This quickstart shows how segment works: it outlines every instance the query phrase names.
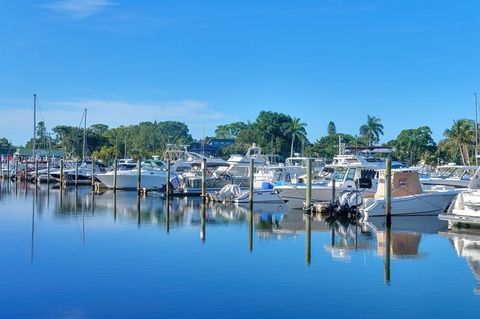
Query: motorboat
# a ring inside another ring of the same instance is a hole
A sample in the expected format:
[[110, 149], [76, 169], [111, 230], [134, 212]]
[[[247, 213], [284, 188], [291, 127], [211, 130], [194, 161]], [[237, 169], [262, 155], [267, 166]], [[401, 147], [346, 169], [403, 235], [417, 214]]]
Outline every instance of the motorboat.
[[[382, 168], [383, 162], [368, 163], [363, 157], [350, 154], [351, 155], [340, 155], [336, 157], [333, 164], [326, 165], [324, 170], [326, 175], [324, 180], [312, 183], [311, 190], [312, 202], [326, 202], [334, 200], [337, 194], [347, 190], [358, 190], [365, 197], [373, 197], [377, 188], [377, 170]], [[307, 187], [304, 180], [297, 183], [275, 186], [280, 195], [287, 203], [290, 208], [297, 209], [303, 208], [306, 195]]]
[[[250, 203], [250, 194], [248, 190], [242, 190], [239, 185], [231, 184], [227, 185], [217, 192], [209, 194], [208, 198], [213, 201], [220, 202], [245, 203]], [[284, 201], [272, 187], [265, 187], [261, 189], [254, 189], [253, 194], [253, 203], [284, 203]]]
[[450, 226], [480, 226], [480, 167], [475, 173], [469, 184], [467, 189], [462, 191], [452, 202], [446, 213], [438, 215], [440, 219], [448, 221]]
[[[98, 163], [93, 163], [90, 161], [85, 161], [75, 168], [75, 163], [68, 162], [64, 162], [63, 177], [63, 181], [68, 184], [73, 184], [77, 178], [78, 184], [83, 185], [90, 185], [92, 181], [92, 170], [94, 173], [102, 172], [105, 170], [104, 166]], [[62, 171], [59, 169], [55, 171], [51, 171], [50, 175], [55, 181], [60, 182], [62, 181], [61, 176]], [[93, 169], [91, 168], [93, 164]]]
[[[149, 189], [163, 189], [167, 182], [167, 171], [165, 162], [158, 160], [146, 160], [141, 163], [140, 171], [141, 177], [141, 187]], [[116, 189], [136, 189], [138, 179], [139, 169], [137, 164], [129, 164], [125, 165], [121, 165], [117, 166], [116, 177]], [[96, 178], [105, 186], [112, 189], [115, 187], [115, 170], [111, 170], [104, 173], [96, 174]], [[172, 178], [176, 176], [174, 174], [175, 167], [171, 166]]]
[[424, 177], [420, 179], [421, 183], [425, 185], [440, 185], [451, 186], [459, 188], [467, 188], [470, 182], [472, 176], [474, 176], [475, 172], [479, 167], [477, 166], [466, 166], [451, 164], [447, 164], [449, 165], [438, 166], [436, 172]]
[[[413, 215], [439, 213], [445, 210], [454, 197], [460, 192], [452, 187], [438, 186], [427, 188], [422, 188], [417, 170], [407, 169], [392, 170], [391, 215]], [[385, 215], [385, 192], [386, 170], [379, 171], [379, 180], [377, 190], [373, 198], [366, 198], [363, 202], [362, 213], [367, 216], [381, 216]]]

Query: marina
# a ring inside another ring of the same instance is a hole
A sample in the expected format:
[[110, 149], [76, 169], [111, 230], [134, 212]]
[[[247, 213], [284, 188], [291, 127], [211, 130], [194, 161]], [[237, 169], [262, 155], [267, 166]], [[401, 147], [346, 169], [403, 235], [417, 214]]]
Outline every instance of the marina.
[[[88, 187], [61, 189], [22, 183], [15, 184], [2, 181], [0, 185], [0, 238], [3, 243], [0, 255], [2, 284], [0, 303], [3, 317], [129, 317], [135, 314], [144, 317], [170, 316], [179, 317], [226, 315], [235, 319], [251, 315], [266, 317], [293, 317], [302, 307], [304, 317], [335, 316], [341, 307], [343, 316], [380, 318], [393, 307], [420, 316], [470, 316], [476, 313], [479, 295], [478, 248], [480, 244], [480, 233], [473, 230], [448, 230], [447, 223], [433, 216], [393, 217], [391, 229], [386, 228], [383, 217], [347, 223], [318, 216], [314, 218], [280, 204], [256, 204], [253, 208], [217, 203], [202, 204], [200, 198], [172, 198], [168, 201], [158, 196], [139, 196], [134, 192], [123, 191], [95, 193]], [[287, 299], [292, 306], [282, 307], [278, 304]], [[375, 301], [375, 308], [363, 298], [358, 295]], [[394, 311], [390, 317], [405, 317]], [[27, 301], [28, 307], [17, 307]]]

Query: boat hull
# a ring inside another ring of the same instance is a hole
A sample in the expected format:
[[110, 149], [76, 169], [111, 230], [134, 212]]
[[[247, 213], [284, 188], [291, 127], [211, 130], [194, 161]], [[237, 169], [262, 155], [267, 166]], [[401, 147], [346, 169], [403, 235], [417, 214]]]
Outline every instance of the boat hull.
[[[154, 174], [141, 174], [141, 187], [149, 189], [162, 189], [166, 184], [166, 175]], [[138, 178], [137, 174], [117, 174], [116, 187], [118, 189], [122, 189], [129, 190], [137, 188], [137, 182]], [[113, 189], [114, 187], [114, 175], [107, 173], [105, 174], [97, 174], [96, 177], [100, 182], [108, 188]]]
[[[443, 192], [438, 192], [426, 193], [392, 198], [392, 206], [391, 215], [422, 215], [437, 214], [445, 210], [453, 199], [458, 193], [454, 191], [447, 191]], [[362, 211], [367, 216], [385, 216], [385, 200], [381, 198], [367, 201]]]

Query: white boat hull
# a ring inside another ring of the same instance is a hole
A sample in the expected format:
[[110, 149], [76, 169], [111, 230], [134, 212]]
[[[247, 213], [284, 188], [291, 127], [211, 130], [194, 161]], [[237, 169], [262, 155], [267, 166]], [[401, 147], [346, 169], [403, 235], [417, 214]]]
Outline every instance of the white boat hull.
[[[274, 188], [279, 192], [280, 197], [287, 203], [288, 207], [295, 209], [303, 209], [306, 196], [306, 186], [302, 185], [297, 186], [289, 185], [287, 186], [279, 186]], [[327, 202], [332, 201], [333, 196], [333, 192], [331, 187], [327, 186], [318, 186], [312, 185], [312, 190], [311, 194], [312, 198], [312, 202]], [[335, 190], [335, 195], [337, 195], [341, 192], [345, 190], [352, 190], [355, 188], [349, 187], [338, 186]], [[373, 194], [374, 190], [367, 189], [362, 191], [362, 194]]]
[[[149, 189], [162, 189], [166, 184], [166, 173], [162, 174], [151, 174], [142, 172], [141, 177], [141, 187]], [[116, 188], [119, 189], [137, 189], [137, 182], [138, 178], [137, 174], [125, 174], [117, 173]], [[98, 180], [108, 188], [113, 189], [114, 187], [114, 174], [108, 173], [103, 174], [97, 174], [96, 177]]]
[[[459, 193], [455, 191], [444, 191], [440, 192], [431, 192], [413, 195], [397, 197], [392, 197], [392, 206], [391, 215], [406, 215], [437, 214], [445, 210], [454, 197]], [[362, 211], [367, 216], [385, 216], [385, 201], [382, 197], [378, 199], [367, 200]]]

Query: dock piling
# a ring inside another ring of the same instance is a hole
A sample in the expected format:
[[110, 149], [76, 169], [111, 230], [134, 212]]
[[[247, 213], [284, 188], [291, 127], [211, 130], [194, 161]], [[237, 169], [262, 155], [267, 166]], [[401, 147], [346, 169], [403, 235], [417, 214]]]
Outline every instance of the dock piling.
[[202, 198], [205, 203], [206, 199], [206, 167], [207, 167], [205, 158], [203, 158], [202, 161], [201, 165], [202, 173], [202, 177], [201, 194]]
[[312, 203], [311, 195], [312, 187], [312, 159], [308, 157], [307, 162], [307, 181], [306, 196], [305, 209], [309, 215], [311, 213]]
[[254, 159], [252, 158], [250, 159], [249, 174], [249, 201], [252, 205], [253, 204], [254, 198], [254, 176], [255, 172], [254, 170], [255, 168], [254, 163]]
[[35, 184], [38, 184], [39, 180], [38, 172], [39, 172], [38, 160], [36, 158], [35, 160]]
[[75, 164], [75, 188], [78, 188], [78, 161], [76, 161]]
[[141, 183], [141, 161], [142, 160], [138, 159], [137, 164], [137, 192], [139, 195], [142, 190]]
[[391, 207], [392, 209], [391, 202], [392, 185], [391, 176], [391, 159], [387, 157], [386, 162], [385, 183], [385, 209], [386, 223], [387, 227], [391, 227]]
[[10, 160], [7, 160], [7, 180], [10, 180]]
[[116, 157], [114, 160], [114, 168], [113, 185], [113, 191], [116, 192], [117, 188], [117, 175], [118, 161]]
[[166, 175], [167, 173], [166, 180], [166, 189], [165, 187], [167, 199], [168, 201], [170, 194], [170, 175], [171, 163], [170, 159], [167, 159], [167, 170]]
[[62, 189], [64, 185], [64, 161], [62, 158], [60, 161], [60, 189]]
[[95, 186], [95, 159], [92, 155], [91, 166], [91, 185], [93, 189]]
[[336, 183], [335, 179], [332, 179], [332, 203], [335, 203], [336, 195]]

